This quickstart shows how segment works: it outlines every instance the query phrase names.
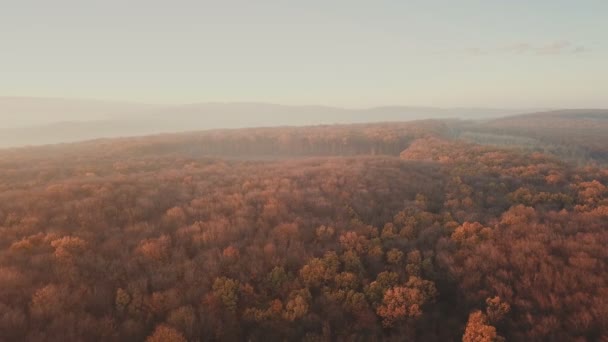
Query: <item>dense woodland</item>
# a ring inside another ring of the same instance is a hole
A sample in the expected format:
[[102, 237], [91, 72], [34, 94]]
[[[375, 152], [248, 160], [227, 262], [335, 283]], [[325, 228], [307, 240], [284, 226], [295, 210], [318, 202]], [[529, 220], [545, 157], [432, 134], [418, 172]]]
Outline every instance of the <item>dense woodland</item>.
[[[231, 130], [120, 139], [0, 151], [0, 341], [406, 341], [608, 341], [608, 169], [601, 165], [601, 148], [581, 166], [553, 156], [521, 149], [481, 145], [454, 138], [468, 125], [454, 121], [422, 121], [406, 123]], [[596, 145], [596, 140], [580, 142], [581, 146]]]
[[487, 144], [517, 146], [558, 156], [563, 159], [583, 165], [592, 161], [608, 166], [608, 110], [602, 109], [595, 110], [564, 110], [512, 116], [479, 124], [465, 123], [462, 132], [465, 139]]

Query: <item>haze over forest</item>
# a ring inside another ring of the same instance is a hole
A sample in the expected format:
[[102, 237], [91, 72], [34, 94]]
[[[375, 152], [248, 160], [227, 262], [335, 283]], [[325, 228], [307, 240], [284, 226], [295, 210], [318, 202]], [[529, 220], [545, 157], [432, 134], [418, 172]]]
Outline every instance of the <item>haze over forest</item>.
[[0, 97], [0, 112], [4, 113], [0, 119], [0, 147], [59, 143], [100, 138], [214, 129], [254, 127], [293, 126], [350, 123], [408, 121], [412, 120], [453, 118], [472, 119], [488, 119], [531, 111], [524, 109], [461, 108], [448, 108], [389, 106], [360, 109], [350, 109], [322, 106], [291, 106], [261, 103], [199, 103], [180, 105], [157, 105], [122, 102], [44, 98]]
[[468, 342], [540, 341], [608, 342], [608, 31], [607, 0], [475, 0], [281, 1], [19, 0], [0, 8], [0, 342], [115, 342], [288, 341], [317, 342], [377, 341]]

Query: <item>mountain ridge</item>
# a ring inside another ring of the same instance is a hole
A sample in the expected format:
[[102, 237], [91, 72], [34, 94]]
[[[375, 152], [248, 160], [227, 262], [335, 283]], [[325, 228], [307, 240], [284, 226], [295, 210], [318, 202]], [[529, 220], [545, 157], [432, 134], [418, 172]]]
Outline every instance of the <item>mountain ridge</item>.
[[445, 119], [454, 118], [484, 120], [513, 115], [527, 113], [525, 109], [466, 108], [450, 108], [390, 105], [365, 108], [346, 108], [318, 105], [288, 105], [259, 102], [198, 102], [183, 104], [153, 104], [100, 100], [53, 98], [19, 97], [0, 97], [0, 147], [12, 147], [50, 144], [104, 138], [229, 128], [293, 126], [403, 121], [410, 121], [422, 119]]

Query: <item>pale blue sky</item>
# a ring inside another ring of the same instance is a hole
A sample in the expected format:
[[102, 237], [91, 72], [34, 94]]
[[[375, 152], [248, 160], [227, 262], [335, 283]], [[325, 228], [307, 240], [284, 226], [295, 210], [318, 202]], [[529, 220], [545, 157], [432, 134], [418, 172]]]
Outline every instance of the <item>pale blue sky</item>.
[[213, 101], [254, 101], [290, 104], [316, 104], [352, 107], [391, 105], [524, 107], [608, 107], [608, 0], [566, 0], [324, 1], [237, 1], [71, 0], [0, 0], [0, 96], [31, 96], [110, 99], [157, 103], [179, 103]]

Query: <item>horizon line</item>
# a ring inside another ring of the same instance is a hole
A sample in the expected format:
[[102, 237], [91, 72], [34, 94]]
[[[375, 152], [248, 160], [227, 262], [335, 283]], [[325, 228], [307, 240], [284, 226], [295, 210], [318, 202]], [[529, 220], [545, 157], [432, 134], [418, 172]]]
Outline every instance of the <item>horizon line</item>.
[[362, 106], [333, 105], [314, 103], [310, 103], [288, 104], [280, 102], [268, 101], [242, 100], [208, 100], [177, 102], [167, 103], [120, 99], [84, 97], [48, 96], [14, 95], [0, 95], [0, 99], [27, 100], [73, 101], [92, 102], [111, 104], [137, 105], [146, 106], [169, 107], [176, 107], [198, 105], [269, 105], [289, 107], [315, 107], [352, 110], [365, 110], [385, 108], [435, 109], [446, 110], [462, 109], [481, 110], [559, 110], [582, 109], [608, 109], [608, 106], [604, 107], [574, 107], [552, 106], [537, 106], [507, 107], [493, 106], [471, 105], [441, 106], [413, 104], [383, 104]]

